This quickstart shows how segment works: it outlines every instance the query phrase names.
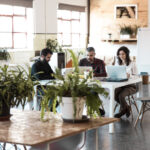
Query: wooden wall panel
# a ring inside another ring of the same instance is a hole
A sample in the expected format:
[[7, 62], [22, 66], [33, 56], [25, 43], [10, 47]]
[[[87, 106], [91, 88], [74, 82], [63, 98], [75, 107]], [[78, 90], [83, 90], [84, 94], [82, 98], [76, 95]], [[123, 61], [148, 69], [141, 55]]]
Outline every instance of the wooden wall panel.
[[[91, 0], [90, 3], [91, 3], [90, 10], [90, 35], [93, 36], [95, 36], [94, 35], [99, 37], [104, 38], [110, 33], [112, 34], [112, 38], [117, 39], [119, 38], [120, 32], [120, 26], [127, 25], [133, 25], [131, 26], [137, 25], [143, 27], [149, 26], [148, 25], [148, 0]], [[138, 7], [138, 18], [136, 19], [125, 18], [117, 19], [114, 18], [114, 9], [115, 5], [121, 5], [128, 4], [136, 4]]]

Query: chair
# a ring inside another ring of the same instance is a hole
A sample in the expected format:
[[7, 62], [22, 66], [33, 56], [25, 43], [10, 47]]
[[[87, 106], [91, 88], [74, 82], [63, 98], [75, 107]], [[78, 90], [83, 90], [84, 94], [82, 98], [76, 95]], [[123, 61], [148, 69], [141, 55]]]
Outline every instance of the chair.
[[150, 110], [150, 106], [149, 101], [150, 103], [150, 97], [144, 97], [146, 98], [142, 97], [144, 98], [138, 98], [137, 100], [142, 102], [142, 104], [137, 118], [134, 125], [135, 128], [139, 120], [139, 119], [141, 115], [141, 122], [139, 123], [142, 123], [143, 117], [145, 113], [146, 112]]
[[[134, 101], [134, 96], [132, 95], [128, 95], [126, 98], [127, 101], [131, 111], [132, 121], [133, 119], [133, 112], [132, 105], [134, 105], [138, 113], [139, 113], [139, 112], [135, 99]], [[114, 113], [116, 109], [119, 105], [117, 102], [114, 108]]]

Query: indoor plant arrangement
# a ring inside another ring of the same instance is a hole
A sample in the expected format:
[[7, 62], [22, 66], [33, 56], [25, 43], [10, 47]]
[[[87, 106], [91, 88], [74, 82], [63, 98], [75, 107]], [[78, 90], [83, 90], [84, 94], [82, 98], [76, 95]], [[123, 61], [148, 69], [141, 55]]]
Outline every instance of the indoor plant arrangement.
[[120, 35], [121, 37], [119, 38], [124, 39], [129, 39], [132, 34], [133, 34], [133, 30], [131, 26], [129, 26], [123, 25], [125, 26], [121, 27], [120, 31]]
[[122, 39], [135, 38], [137, 34], [137, 29], [138, 31], [139, 26], [135, 25], [131, 26], [132, 25], [127, 26], [125, 25], [121, 27], [120, 30], [120, 34]]
[[4, 67], [0, 66], [0, 120], [6, 119], [5, 120], [10, 118], [10, 108], [16, 106], [16, 107], [20, 105], [24, 108], [25, 105], [27, 101], [29, 101], [33, 100], [34, 90], [34, 85], [38, 84], [37, 83], [37, 81], [32, 81], [31, 73], [31, 69], [29, 69], [29, 73], [24, 69], [22, 67], [18, 66], [10, 69], [7, 65], [2, 66]]
[[[62, 109], [62, 115], [63, 119], [78, 120], [82, 119], [82, 115], [84, 104], [86, 105], [88, 115], [91, 116], [100, 115], [99, 108], [101, 104], [101, 101], [99, 97], [99, 94], [106, 96], [108, 95], [104, 88], [102, 88], [99, 81], [93, 80], [89, 78], [92, 76], [92, 72], [90, 72], [87, 78], [81, 79], [80, 79], [78, 63], [78, 60], [73, 51], [69, 50], [71, 54], [74, 69], [73, 73], [67, 74], [66, 76], [62, 76], [60, 70], [56, 70], [56, 74], [54, 75], [57, 80], [51, 81], [50, 85], [45, 89], [43, 87], [44, 92], [43, 101], [42, 99], [41, 106], [41, 120], [42, 118], [43, 120], [45, 111], [49, 111], [52, 107], [54, 112], [56, 112], [56, 104], [58, 101], [61, 105]], [[51, 104], [50, 106], [49, 108], [49, 104]]]
[[62, 48], [59, 44], [57, 40], [57, 39], [52, 40], [54, 39], [48, 39], [46, 43], [46, 47], [50, 49], [54, 52], [63, 52]]
[[10, 59], [10, 55], [6, 48], [0, 48], [0, 60], [9, 60]]

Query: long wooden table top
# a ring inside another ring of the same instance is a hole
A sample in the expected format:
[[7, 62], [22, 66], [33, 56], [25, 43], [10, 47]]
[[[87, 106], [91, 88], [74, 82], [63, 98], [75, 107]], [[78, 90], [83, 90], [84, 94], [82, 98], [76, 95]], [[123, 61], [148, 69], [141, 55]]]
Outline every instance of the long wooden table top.
[[56, 119], [53, 118], [46, 122], [42, 122], [40, 119], [40, 112], [38, 111], [27, 111], [13, 110], [12, 112], [13, 116], [11, 117], [10, 121], [0, 122], [0, 142], [14, 143], [15, 144], [28, 145], [32, 146], [38, 144], [55, 141], [65, 137], [74, 135], [81, 132], [92, 129], [114, 122], [118, 121], [120, 119], [112, 118], [103, 118], [91, 120], [89, 122], [83, 123], [64, 123], [63, 121]]

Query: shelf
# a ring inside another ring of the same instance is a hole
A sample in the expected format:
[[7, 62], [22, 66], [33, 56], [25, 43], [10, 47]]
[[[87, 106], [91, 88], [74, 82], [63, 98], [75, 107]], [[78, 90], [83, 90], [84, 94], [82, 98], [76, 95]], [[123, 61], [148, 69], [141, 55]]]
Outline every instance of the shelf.
[[108, 42], [121, 44], [124, 43], [136, 43], [137, 41], [137, 39], [135, 38], [131, 38], [133, 39], [102, 39], [102, 42]]

